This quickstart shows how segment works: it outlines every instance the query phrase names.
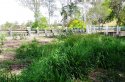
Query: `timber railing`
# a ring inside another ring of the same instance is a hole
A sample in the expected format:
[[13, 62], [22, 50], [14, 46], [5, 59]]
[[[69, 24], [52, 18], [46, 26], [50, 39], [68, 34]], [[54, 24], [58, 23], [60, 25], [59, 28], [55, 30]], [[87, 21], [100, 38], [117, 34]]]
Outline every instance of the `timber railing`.
[[109, 26], [102, 27], [88, 26], [87, 26], [86, 30], [84, 29], [80, 29], [76, 28], [72, 29], [57, 29], [45, 30], [47, 29], [41, 30], [37, 30], [39, 29], [35, 30], [28, 29], [26, 30], [0, 30], [0, 33], [4, 33], [8, 36], [21, 36], [19, 35], [28, 36], [47, 36], [45, 37], [53, 36], [57, 36], [61, 34], [65, 34], [69, 32], [73, 33], [86, 34], [96, 33], [100, 33], [108, 35], [111, 35], [116, 36], [114, 35], [121, 36], [125, 36], [125, 28], [123, 27], [124, 28], [120, 27], [107, 27]]

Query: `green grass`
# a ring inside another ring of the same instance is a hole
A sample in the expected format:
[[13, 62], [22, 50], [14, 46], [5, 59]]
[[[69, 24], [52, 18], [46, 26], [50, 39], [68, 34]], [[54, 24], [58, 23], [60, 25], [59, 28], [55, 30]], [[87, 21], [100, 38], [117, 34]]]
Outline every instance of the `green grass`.
[[[64, 38], [58, 42], [56, 43], [43, 45], [36, 42], [36, 41], [31, 43], [31, 44], [22, 45], [18, 50], [17, 48], [17, 57], [18, 59], [22, 59], [33, 60], [31, 65], [22, 72], [21, 76], [20, 76], [17, 78], [21, 80], [18, 82], [74, 82], [75, 80], [79, 80], [83, 82], [92, 82], [92, 78], [90, 81], [90, 74], [97, 72], [100, 72], [101, 74], [94, 78], [102, 82], [124, 82], [125, 76], [125, 40], [123, 39], [119, 39], [114, 37], [106, 36], [96, 34], [94, 35], [74, 35]], [[122, 76], [118, 75], [120, 74], [124, 75]], [[99, 69], [103, 71], [101, 71], [97, 70]]]
[[43, 45], [44, 44], [41, 44], [36, 41], [32, 41], [32, 43], [26, 43], [21, 46], [19, 46], [21, 47], [16, 50], [16, 58], [18, 59], [22, 59], [20, 60], [24, 59], [27, 60], [31, 60], [31, 61], [35, 59], [38, 59], [42, 57], [46, 57], [46, 56], [50, 55], [50, 53], [54, 52], [57, 45], [56, 43]]

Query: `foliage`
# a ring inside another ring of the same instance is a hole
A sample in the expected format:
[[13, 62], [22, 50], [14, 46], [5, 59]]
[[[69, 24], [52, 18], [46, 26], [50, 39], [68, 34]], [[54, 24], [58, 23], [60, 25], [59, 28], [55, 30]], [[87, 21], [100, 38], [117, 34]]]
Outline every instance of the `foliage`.
[[[34, 57], [37, 57], [38, 56], [38, 52], [41, 50], [39, 49], [40, 45], [35, 41], [34, 41], [30, 44], [26, 44], [22, 45], [18, 50], [17, 48], [17, 52], [16, 50], [17, 54], [16, 57], [20, 59], [30, 59]], [[35, 49], [37, 50], [34, 50]]]
[[61, 16], [63, 16], [63, 19], [62, 20], [65, 25], [67, 21], [72, 19], [77, 18], [75, 17], [79, 15], [77, 14], [81, 14], [80, 13], [79, 9], [75, 3], [70, 3], [70, 4], [63, 7], [62, 6]]
[[16, 56], [18, 59], [30, 59], [30, 60], [39, 58], [43, 56], [48, 56], [53, 50], [53, 48], [56, 48], [56, 44], [50, 45], [51, 44], [43, 45], [41, 44], [35, 40], [33, 40], [32, 43], [24, 44], [21, 46], [19, 46], [21, 47], [17, 49], [16, 52], [17, 53]]
[[1, 73], [0, 71], [0, 82], [18, 82], [18, 77], [17, 76], [10, 73], [9, 72], [9, 76], [7, 73]]
[[25, 25], [27, 27], [32, 27], [33, 22], [32, 21], [28, 21]]
[[41, 0], [24, 0], [26, 1], [22, 0], [18, 0], [21, 4], [28, 8], [34, 13], [35, 21], [35, 22], [39, 21], [40, 13], [40, 8], [42, 4], [43, 1]]
[[84, 21], [76, 19], [73, 20], [71, 20], [68, 25], [69, 28], [80, 28], [80, 29], [84, 28], [85, 30], [86, 26], [84, 22]]
[[4, 24], [2, 24], [1, 29], [3, 30], [16, 29], [17, 29], [17, 22], [13, 23], [7, 22]]
[[56, 3], [55, 5], [56, 1], [57, 0], [44, 0], [45, 7], [48, 9], [49, 21], [49, 27], [51, 27], [51, 22], [50, 24], [51, 18], [51, 16], [54, 16], [54, 13], [57, 8], [56, 7]]
[[6, 40], [5, 35], [6, 34], [1, 33], [0, 36], [0, 53], [2, 53], [3, 49], [4, 41]]
[[[124, 72], [125, 70], [125, 62], [124, 64], [125, 58], [125, 44], [124, 40], [120, 40], [112, 37], [96, 35], [83, 35], [85, 36], [79, 35], [74, 35], [62, 40], [65, 42], [62, 42], [52, 50], [54, 52], [49, 53], [49, 55], [45, 57], [43, 57], [37, 61], [36, 61], [27, 69], [22, 73], [21, 77], [23, 82], [33, 82], [37, 81], [40, 82], [45, 81], [50, 82], [54, 81], [55, 82], [65, 82], [70, 81], [74, 79], [79, 79], [84, 81], [83, 77], [89, 78], [89, 74], [93, 69], [97, 69], [99, 68], [105, 70], [109, 70], [113, 71], [114, 70], [118, 72], [114, 74], [118, 74], [119, 70], [120, 72]], [[110, 76], [110, 80], [111, 80], [114, 82], [116, 81], [111, 78], [113, 77], [117, 78], [117, 76]], [[50, 46], [46, 48], [49, 49], [50, 47]], [[105, 78], [104, 76], [100, 78]], [[107, 73], [106, 76], [108, 76]], [[107, 78], [108, 80], [108, 77], [105, 77]], [[49, 52], [44, 52], [47, 53]], [[100, 79], [102, 80], [104, 79]], [[103, 81], [105, 82], [105, 80]], [[120, 79], [119, 80], [120, 82]]]
[[111, 21], [115, 19], [116, 21], [117, 19], [117, 25], [124, 25], [124, 20], [123, 22], [124, 18], [123, 14], [125, 14], [124, 9], [125, 5], [123, 4], [124, 0], [113, 0], [109, 1], [111, 0], [106, 0], [108, 5], [109, 5], [109, 7], [112, 11], [108, 17], [107, 16], [107, 21]]
[[34, 42], [30, 44], [26, 44], [26, 46], [21, 47], [17, 50], [19, 50], [17, 53], [19, 58], [23, 58], [23, 59], [28, 57], [31, 59], [36, 59], [28, 68], [23, 71], [21, 76], [20, 76], [17, 78], [21, 80], [18, 82], [71, 82], [76, 80], [80, 80], [81, 81], [86, 82], [85, 80], [89, 81], [90, 74], [94, 71], [93, 70], [101, 69], [105, 72], [99, 71], [95, 72], [96, 75], [98, 72], [102, 72], [100, 73], [103, 74], [98, 77], [97, 78], [95, 74], [95, 79], [101, 78], [99, 80], [99, 81], [106, 82], [110, 81], [115, 82], [122, 82], [124, 78], [124, 77], [119, 76], [119, 73], [124, 76], [125, 68], [125, 62], [124, 64], [125, 58], [125, 43], [124, 39], [118, 39], [114, 37], [100, 35], [94, 34], [96, 35], [73, 35], [68, 37], [64, 39], [58, 43], [57, 44], [53, 44], [41, 45], [35, 41], [32, 41]]
[[107, 15], [108, 17], [111, 12], [111, 9], [108, 7], [107, 2], [103, 3], [102, 2], [100, 3], [97, 2], [94, 6], [94, 7], [91, 8], [88, 13], [88, 22], [92, 22], [90, 23], [95, 24], [105, 23], [105, 21], [107, 17]]
[[120, 25], [123, 25], [124, 27], [125, 23], [125, 15], [124, 17], [125, 11], [125, 7], [123, 7], [123, 9], [120, 13], [120, 21], [119, 19]]
[[46, 17], [41, 17], [39, 21], [35, 21], [32, 25], [32, 28], [43, 29], [43, 28], [47, 28], [48, 27], [48, 23]]
[[5, 39], [6, 41], [6, 35], [2, 33], [0, 35], [0, 44], [2, 44], [3, 46]]

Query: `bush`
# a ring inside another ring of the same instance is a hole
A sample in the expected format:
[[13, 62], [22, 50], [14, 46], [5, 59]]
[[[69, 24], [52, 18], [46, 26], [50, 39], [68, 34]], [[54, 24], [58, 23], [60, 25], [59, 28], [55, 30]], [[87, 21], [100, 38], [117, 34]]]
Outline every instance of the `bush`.
[[41, 17], [39, 21], [35, 21], [32, 25], [32, 28], [40, 29], [47, 28], [48, 27], [48, 23], [46, 18], [45, 17]]
[[80, 28], [80, 29], [84, 28], [85, 30], [86, 26], [86, 25], [84, 21], [76, 19], [74, 19], [70, 21], [68, 25], [69, 28]]

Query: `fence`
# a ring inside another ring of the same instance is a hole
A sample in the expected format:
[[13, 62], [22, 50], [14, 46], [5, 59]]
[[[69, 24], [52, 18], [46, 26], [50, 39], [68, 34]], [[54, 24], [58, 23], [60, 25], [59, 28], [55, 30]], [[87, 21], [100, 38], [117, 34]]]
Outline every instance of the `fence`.
[[7, 31], [0, 30], [0, 33], [4, 33], [8, 36], [12, 37], [13, 36], [44, 36], [48, 37], [53, 36], [57, 36], [61, 34], [66, 34], [67, 32], [78, 33], [83, 34], [88, 33], [86, 34], [96, 33], [100, 33], [104, 34], [109, 35], [109, 34], [115, 36], [115, 35], [120, 36], [125, 36], [125, 28], [117, 27], [107, 27], [109, 26], [102, 27], [88, 26], [87, 25], [86, 31], [83, 29], [73, 28], [75, 29], [59, 29], [45, 30], [32, 30], [29, 28], [26, 30], [5, 30]]
[[114, 27], [107, 27], [109, 26], [102, 27], [88, 26], [87, 25], [86, 32], [87, 33], [89, 34], [94, 33], [100, 33], [108, 35], [119, 36], [125, 36], [125, 27], [118, 27], [120, 26]]

